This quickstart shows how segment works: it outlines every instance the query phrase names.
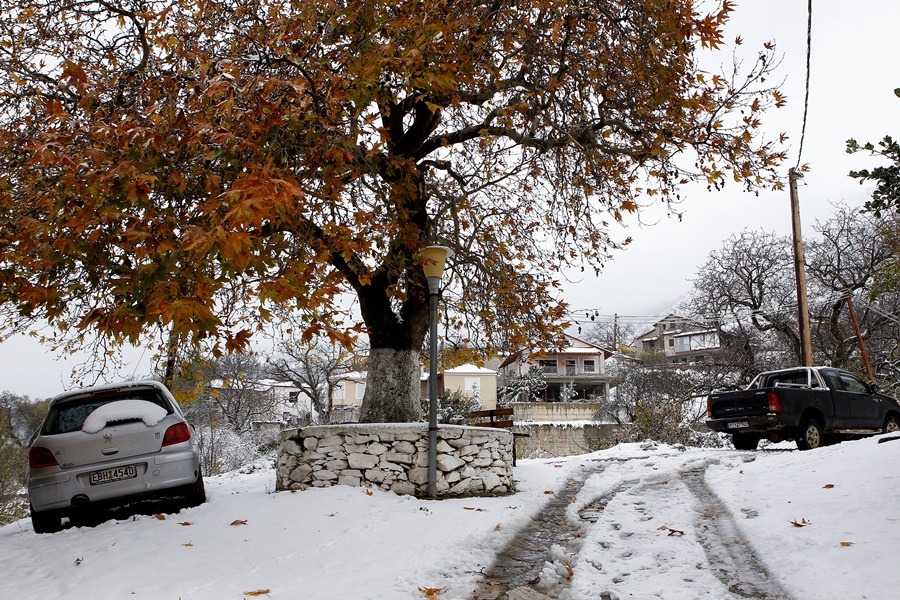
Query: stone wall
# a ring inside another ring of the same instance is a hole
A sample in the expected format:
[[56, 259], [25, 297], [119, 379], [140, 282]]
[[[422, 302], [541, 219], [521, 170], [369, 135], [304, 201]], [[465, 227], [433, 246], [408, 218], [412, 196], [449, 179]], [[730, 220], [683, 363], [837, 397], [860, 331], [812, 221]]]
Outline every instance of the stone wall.
[[613, 446], [617, 441], [621, 426], [610, 424], [518, 423], [514, 428], [516, 432], [527, 433], [528, 437], [518, 437], [516, 441], [516, 458], [551, 458], [588, 453]]
[[[427, 424], [345, 424], [286, 430], [282, 432], [277, 464], [276, 491], [340, 485], [379, 487], [400, 494], [427, 497], [428, 433]], [[505, 494], [514, 490], [512, 471], [512, 435], [508, 430], [484, 428], [440, 425], [437, 434], [437, 496], [444, 497]]]

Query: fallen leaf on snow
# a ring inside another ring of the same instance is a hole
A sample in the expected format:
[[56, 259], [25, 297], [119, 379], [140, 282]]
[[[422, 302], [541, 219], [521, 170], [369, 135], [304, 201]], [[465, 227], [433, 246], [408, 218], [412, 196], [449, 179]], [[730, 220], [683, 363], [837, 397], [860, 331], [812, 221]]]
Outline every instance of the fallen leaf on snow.
[[431, 599], [436, 598], [444, 592], [446, 591], [446, 588], [419, 587], [418, 590], [427, 598]]
[[248, 521], [245, 519], [236, 519], [229, 525], [234, 526], [247, 525]]
[[827, 484], [823, 486], [823, 489], [831, 489], [835, 487], [834, 484]]
[[499, 524], [497, 524], [494, 529], [494, 531], [500, 531], [501, 529], [501, 525]]
[[811, 522], [806, 520], [805, 518], [804, 518], [799, 521], [795, 520], [790, 521], [790, 523], [796, 527], [803, 527], [807, 526], [811, 524]]
[[551, 495], [555, 493], [551, 490], [545, 490], [543, 493], [546, 495]]
[[683, 530], [678, 530], [671, 528], [666, 525], [663, 525], [657, 529], [660, 531], [668, 531], [668, 536], [684, 536], [685, 534]]
[[473, 507], [464, 507], [463, 506], [464, 510], [479, 512], [485, 512], [485, 509]]
[[156, 513], [158, 514], [154, 514], [153, 517], [158, 520], [166, 520], [166, 516], [163, 514], [162, 514]]
[[840, 544], [840, 546], [845, 547], [849, 547], [853, 545], [853, 542], [845, 541], [841, 541]]
[[244, 596], [256, 597], [265, 595], [268, 596], [270, 595], [270, 589], [260, 589], [258, 590], [243, 592]]
[[192, 522], [185, 521], [183, 522], [182, 522], [177, 523], [182, 526], [188, 526], [192, 525]]
[[368, 496], [373, 496], [374, 492], [370, 489], [366, 488], [364, 489], [364, 493]]
[[183, 547], [191, 547], [195, 546], [193, 544], [189, 542], [189, 543], [182, 544]]

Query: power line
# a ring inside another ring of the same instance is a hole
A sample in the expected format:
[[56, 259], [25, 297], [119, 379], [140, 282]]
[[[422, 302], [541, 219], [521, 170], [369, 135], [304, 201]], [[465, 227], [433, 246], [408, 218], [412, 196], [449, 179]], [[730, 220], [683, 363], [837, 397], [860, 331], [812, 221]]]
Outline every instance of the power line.
[[804, 106], [801, 135], [798, 153], [797, 167], [800, 167], [806, 129], [810, 91], [811, 53], [812, 21], [812, 0], [808, 0], [807, 46], [806, 61], [806, 72], [805, 93]]

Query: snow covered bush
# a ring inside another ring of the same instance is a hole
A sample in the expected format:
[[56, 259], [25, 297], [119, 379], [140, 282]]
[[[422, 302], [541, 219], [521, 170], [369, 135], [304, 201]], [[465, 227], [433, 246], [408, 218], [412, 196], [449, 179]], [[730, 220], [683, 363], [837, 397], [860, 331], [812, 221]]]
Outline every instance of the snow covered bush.
[[[437, 396], [437, 423], [461, 425], [469, 423], [469, 413], [483, 409], [477, 394], [470, 396], [458, 390], [445, 390]], [[429, 401], [428, 397], [422, 397], [421, 402], [423, 415], [427, 418], [429, 411]]]
[[14, 444], [0, 438], [0, 525], [10, 522], [27, 515], [27, 503], [25, 499], [23, 478], [27, 462], [25, 450]]
[[257, 442], [250, 434], [240, 435], [228, 427], [216, 427], [204, 426], [199, 428], [195, 432], [199, 439], [200, 447], [201, 465], [204, 475], [215, 475], [235, 470], [259, 458], [260, 454], [257, 448]]
[[705, 399], [709, 392], [720, 386], [728, 374], [714, 367], [702, 366], [678, 366], [668, 363], [663, 355], [646, 351], [640, 355], [640, 360], [624, 362], [617, 366], [615, 373], [618, 383], [614, 390], [614, 397], [607, 406], [604, 416], [615, 422], [621, 423], [623, 427], [618, 434], [620, 441], [639, 441], [650, 439], [665, 443], [707, 447], [721, 447], [723, 442], [720, 436], [712, 434], [705, 425], [706, 416]]

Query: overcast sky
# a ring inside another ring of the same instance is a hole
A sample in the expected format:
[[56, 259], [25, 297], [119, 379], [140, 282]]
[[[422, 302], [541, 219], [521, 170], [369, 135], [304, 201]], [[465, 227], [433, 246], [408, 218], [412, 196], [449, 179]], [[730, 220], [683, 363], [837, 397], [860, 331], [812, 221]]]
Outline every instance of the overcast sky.
[[[852, 3], [822, 2], [814, 3], [809, 111], [802, 160], [811, 167], [798, 188], [804, 234], [811, 237], [815, 221], [829, 218], [837, 201], [860, 207], [874, 186], [862, 186], [846, 175], [850, 170], [873, 165], [873, 159], [864, 153], [852, 156], [845, 154], [846, 139], [876, 142], [888, 133], [900, 137], [900, 100], [892, 93], [900, 84], [900, 38], [897, 34], [900, 6], [895, 0], [858, 0]], [[789, 236], [791, 228], [789, 191], [746, 194], [735, 184], [710, 194], [703, 186], [690, 188], [681, 207], [682, 221], [667, 218], [659, 206], [642, 215], [643, 225], [632, 219], [618, 237], [632, 236], [632, 244], [613, 258], [599, 278], [589, 277], [567, 285], [564, 294], [574, 310], [595, 310], [604, 315], [661, 316], [689, 294], [691, 278], [710, 252], [719, 248], [727, 238], [745, 228], [762, 229]], [[788, 105], [763, 116], [764, 129], [771, 137], [785, 131], [790, 138], [790, 159], [783, 169], [786, 182], [788, 168], [797, 164], [804, 100], [807, 20], [807, 0], [740, 0], [726, 32], [729, 43], [739, 34], [743, 40], [740, 49], [750, 63], [763, 43], [774, 40], [783, 59], [775, 77], [785, 79], [781, 90], [787, 95]], [[0, 388], [35, 398], [53, 396], [69, 384], [69, 373], [80, 359], [58, 359], [31, 339], [15, 338], [0, 344]], [[150, 370], [150, 352], [128, 351], [129, 365], [125, 375], [147, 375]], [[730, 48], [723, 51], [715, 62], [730, 62]]]
[[[863, 185], [848, 176], [849, 171], [876, 164], [866, 152], [850, 156], [845, 151], [846, 139], [876, 142], [888, 134], [900, 137], [900, 101], [892, 91], [900, 86], [900, 37], [896, 34], [900, 16], [900, 4], [890, 0], [862, 0], [852, 3], [814, 2], [813, 17], [809, 113], [801, 161], [810, 167], [798, 188], [804, 236], [812, 236], [815, 222], [829, 219], [837, 202], [845, 202], [850, 206], [861, 206], [870, 196], [874, 185]], [[769, 230], [787, 236], [792, 232], [789, 191], [748, 194], [732, 183], [720, 192], [707, 192], [704, 185], [690, 188], [680, 209], [684, 219], [666, 219], [664, 210], [651, 210], [641, 221], [657, 224], [644, 227], [632, 221], [622, 235], [632, 235], [632, 245], [616, 255], [599, 278], [590, 277], [568, 287], [565, 294], [574, 309], [596, 309], [602, 314], [651, 316], [664, 314], [690, 293], [690, 280], [711, 251], [721, 248], [724, 241], [745, 228]], [[784, 58], [777, 73], [784, 81], [782, 88], [788, 99], [787, 107], [770, 111], [763, 116], [764, 129], [774, 136], [783, 131], [790, 137], [789, 161], [783, 168], [786, 183], [788, 168], [797, 164], [804, 105], [807, 20], [806, 0], [740, 0], [727, 30], [727, 39], [744, 38], [740, 48], [752, 61], [753, 53], [765, 42], [773, 39]]]

